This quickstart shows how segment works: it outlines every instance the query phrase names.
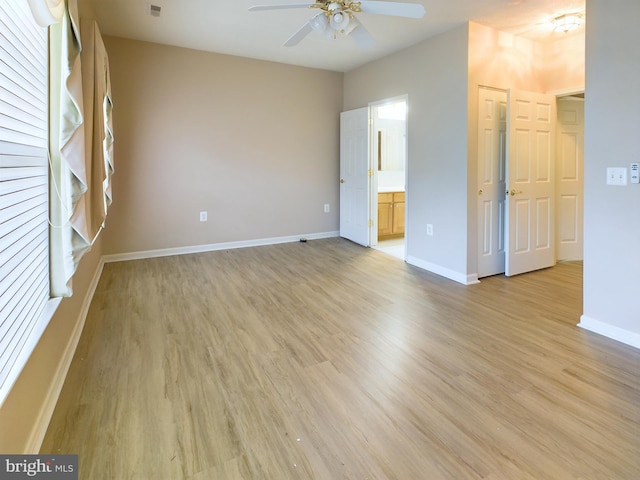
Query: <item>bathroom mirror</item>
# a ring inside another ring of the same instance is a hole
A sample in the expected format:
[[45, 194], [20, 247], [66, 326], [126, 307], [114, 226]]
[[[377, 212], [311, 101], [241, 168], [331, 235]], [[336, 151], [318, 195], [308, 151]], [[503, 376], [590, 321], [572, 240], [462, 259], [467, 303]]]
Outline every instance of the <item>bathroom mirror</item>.
[[377, 106], [375, 110], [374, 119], [374, 125], [377, 159], [378, 171], [402, 171], [405, 169], [406, 157], [406, 101], [399, 101], [398, 102]]

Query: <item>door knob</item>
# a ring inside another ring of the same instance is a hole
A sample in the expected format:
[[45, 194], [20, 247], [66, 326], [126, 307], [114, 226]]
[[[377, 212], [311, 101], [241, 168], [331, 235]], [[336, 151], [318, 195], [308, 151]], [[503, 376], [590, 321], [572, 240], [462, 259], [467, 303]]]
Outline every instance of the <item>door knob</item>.
[[511, 189], [511, 190], [506, 192], [506, 193], [512, 195], [510, 196], [514, 196], [518, 194], [522, 194], [523, 192], [519, 190]]
[[481, 196], [483, 195], [483, 190], [481, 189], [479, 190], [478, 191], [478, 195]]
[[344, 179], [340, 179], [340, 183], [342, 184], [345, 183]]

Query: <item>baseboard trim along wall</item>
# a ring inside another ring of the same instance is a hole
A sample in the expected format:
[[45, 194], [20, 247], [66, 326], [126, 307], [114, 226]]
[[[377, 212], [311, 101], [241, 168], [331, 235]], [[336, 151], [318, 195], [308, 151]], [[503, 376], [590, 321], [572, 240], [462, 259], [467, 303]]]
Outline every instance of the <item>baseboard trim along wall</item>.
[[100, 260], [84, 299], [73, 331], [65, 348], [63, 356], [57, 369], [34, 425], [28, 440], [25, 453], [34, 454], [38, 454], [43, 441], [52, 416], [74, 356], [88, 313], [93, 297], [103, 270], [104, 261]]
[[631, 346], [640, 349], [640, 334], [617, 327], [589, 317], [582, 314], [579, 325], [578, 326], [584, 329]]
[[232, 249], [262, 246], [284, 243], [298, 242], [302, 239], [310, 240], [337, 237], [340, 235], [338, 231], [325, 232], [279, 237], [275, 237], [251, 240], [192, 246], [142, 251], [129, 253], [108, 255], [102, 257], [105, 263], [142, 259], [169, 256], [189, 254]]
[[449, 279], [464, 285], [470, 285], [480, 283], [476, 274], [469, 275], [448, 269], [439, 265], [424, 261], [414, 256], [407, 256], [407, 263]]

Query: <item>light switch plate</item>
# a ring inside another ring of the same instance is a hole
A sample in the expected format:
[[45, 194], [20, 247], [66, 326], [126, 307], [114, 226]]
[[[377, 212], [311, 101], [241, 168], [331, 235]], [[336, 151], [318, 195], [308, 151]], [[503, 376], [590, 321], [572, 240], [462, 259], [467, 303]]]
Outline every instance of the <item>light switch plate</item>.
[[627, 169], [623, 167], [622, 168], [616, 167], [608, 167], [607, 170], [607, 185], [622, 186], [627, 185]]

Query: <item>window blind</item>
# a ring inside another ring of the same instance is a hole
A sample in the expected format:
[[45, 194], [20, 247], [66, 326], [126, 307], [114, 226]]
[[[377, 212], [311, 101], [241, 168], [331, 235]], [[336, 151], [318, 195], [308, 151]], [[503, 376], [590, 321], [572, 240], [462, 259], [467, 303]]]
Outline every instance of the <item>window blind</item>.
[[48, 52], [47, 29], [37, 25], [26, 1], [0, 1], [0, 404], [19, 374], [44, 329], [41, 319], [49, 298], [48, 197]]

